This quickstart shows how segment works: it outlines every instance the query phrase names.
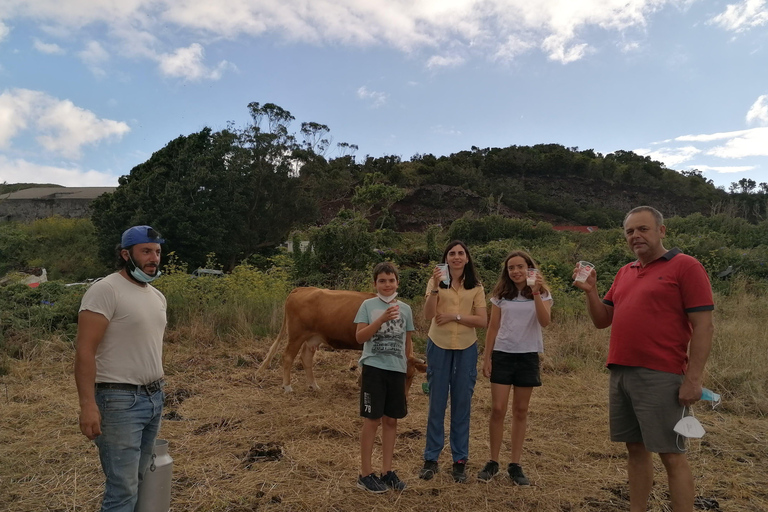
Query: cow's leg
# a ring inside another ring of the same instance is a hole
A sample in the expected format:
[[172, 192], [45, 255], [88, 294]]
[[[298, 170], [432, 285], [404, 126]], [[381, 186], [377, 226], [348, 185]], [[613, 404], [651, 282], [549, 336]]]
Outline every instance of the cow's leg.
[[291, 384], [291, 370], [295, 359], [298, 353], [308, 336], [292, 339], [289, 335], [289, 339], [284, 353], [282, 362], [283, 368], [283, 387], [285, 392], [289, 393], [293, 391]]
[[307, 378], [307, 383], [310, 389], [316, 390], [320, 389], [315, 379], [313, 371], [313, 361], [314, 355], [317, 349], [324, 340], [320, 335], [314, 335], [304, 343], [302, 350], [302, 361]]

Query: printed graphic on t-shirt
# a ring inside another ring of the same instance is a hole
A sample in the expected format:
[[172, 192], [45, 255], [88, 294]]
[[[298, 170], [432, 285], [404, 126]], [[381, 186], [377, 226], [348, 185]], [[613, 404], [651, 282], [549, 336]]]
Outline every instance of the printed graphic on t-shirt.
[[377, 332], [372, 337], [370, 341], [373, 355], [391, 355], [399, 358], [403, 358], [403, 341], [405, 333], [405, 321], [402, 317], [397, 319], [385, 322]]

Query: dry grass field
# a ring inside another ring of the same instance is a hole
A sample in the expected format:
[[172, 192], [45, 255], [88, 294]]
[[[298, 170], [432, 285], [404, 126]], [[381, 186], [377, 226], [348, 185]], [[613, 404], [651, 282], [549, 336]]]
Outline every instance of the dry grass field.
[[[488, 458], [487, 421], [490, 411], [490, 388], [486, 379], [478, 378], [473, 405], [468, 483], [455, 485], [450, 477], [450, 450], [446, 446], [436, 478], [426, 483], [416, 477], [422, 462], [427, 399], [420, 389], [425, 376], [419, 375], [409, 395], [409, 416], [400, 422], [394, 467], [409, 486], [404, 492], [372, 496], [355, 487], [359, 461], [356, 353], [317, 351], [316, 371], [321, 390], [314, 393], [305, 387], [303, 371], [294, 372], [294, 394], [284, 395], [276, 362], [260, 382], [252, 377], [272, 340], [214, 336], [203, 326], [188, 326], [168, 333], [165, 352], [167, 402], [161, 437], [168, 440], [174, 462], [172, 511], [235, 511], [492, 510], [557, 512], [629, 510], [624, 447], [608, 441], [606, 397], [607, 374], [602, 367], [608, 332], [591, 329], [582, 319], [556, 322], [545, 335], [543, 387], [534, 392], [522, 464], [534, 485], [518, 489], [504, 476], [484, 484], [473, 477]], [[11, 512], [64, 511], [94, 511], [100, 503], [103, 481], [95, 447], [79, 433], [77, 397], [72, 372], [74, 354], [71, 342], [55, 338], [41, 341], [10, 365], [10, 372], [0, 378], [0, 510]], [[730, 387], [717, 387], [726, 402], [715, 411], [701, 403], [694, 409], [708, 433], [702, 440], [690, 443], [690, 461], [696, 479], [697, 508], [733, 512], [768, 511], [768, 425], [757, 397], [742, 397]], [[734, 302], [719, 308], [717, 339], [708, 383], [715, 387], [735, 383], [736, 377], [758, 379], [752, 388], [758, 396], [765, 379], [765, 322], [756, 322], [754, 312]], [[740, 365], [729, 347], [754, 324], [756, 352]], [[666, 481], [657, 457], [656, 478], [649, 511], [669, 511]], [[505, 445], [500, 463], [505, 467], [509, 456]], [[374, 453], [374, 468], [381, 458], [378, 444]], [[724, 367], [716, 375], [712, 365]]]

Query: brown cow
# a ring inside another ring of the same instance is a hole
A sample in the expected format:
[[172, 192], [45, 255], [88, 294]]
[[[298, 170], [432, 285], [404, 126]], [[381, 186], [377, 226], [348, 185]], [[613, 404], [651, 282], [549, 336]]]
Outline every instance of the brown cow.
[[[302, 351], [302, 362], [307, 375], [307, 381], [310, 388], [319, 389], [312, 370], [314, 353], [323, 342], [334, 349], [362, 350], [363, 345], [355, 341], [356, 326], [354, 319], [360, 306], [365, 300], [376, 296], [371, 293], [303, 287], [294, 289], [286, 300], [284, 308], [284, 317], [281, 329], [264, 360], [256, 372], [257, 377], [269, 365], [277, 350], [279, 342], [286, 336], [288, 340], [283, 356], [283, 387], [286, 392], [292, 392], [291, 381], [291, 368], [300, 348]], [[406, 395], [410, 387], [416, 371], [426, 372], [426, 363], [412, 356], [408, 360], [406, 379]]]

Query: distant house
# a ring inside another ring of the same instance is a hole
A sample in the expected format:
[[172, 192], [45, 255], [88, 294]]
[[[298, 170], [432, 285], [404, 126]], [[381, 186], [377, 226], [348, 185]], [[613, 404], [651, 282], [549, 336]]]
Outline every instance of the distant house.
[[590, 233], [598, 230], [598, 226], [572, 226], [565, 225], [561, 226], [553, 226], [553, 229], [559, 231], [572, 231], [586, 233]]
[[[294, 253], [294, 245], [292, 239], [287, 241], [280, 245], [286, 248], [289, 253]], [[299, 248], [302, 253], [306, 251], [309, 246], [310, 241], [306, 240], [301, 240], [299, 243], [300, 247]]]
[[41, 187], [39, 188], [29, 188], [6, 194], [0, 195], [0, 222], [16, 221], [27, 222], [56, 215], [67, 218], [84, 218], [90, 216], [90, 203], [96, 198], [105, 193], [112, 193], [117, 187]]

